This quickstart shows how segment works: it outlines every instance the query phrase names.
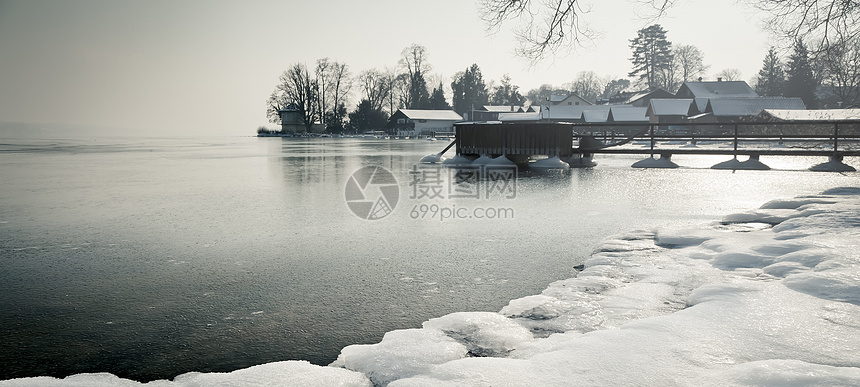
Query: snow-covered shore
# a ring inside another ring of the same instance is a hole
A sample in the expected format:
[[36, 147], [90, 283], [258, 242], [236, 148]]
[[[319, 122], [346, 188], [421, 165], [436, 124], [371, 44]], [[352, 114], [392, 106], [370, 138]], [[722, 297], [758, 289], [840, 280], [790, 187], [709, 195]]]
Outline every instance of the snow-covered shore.
[[575, 277], [553, 283], [540, 294], [513, 300], [499, 312], [459, 312], [425, 322], [422, 328], [388, 332], [379, 344], [347, 346], [330, 367], [294, 361], [271, 363], [227, 373], [188, 373], [173, 379], [142, 384], [107, 374], [81, 374], [62, 379], [43, 377], [0, 381], [0, 386], [354, 386], [387, 385], [393, 387], [413, 386], [710, 385], [804, 386], [809, 385], [860, 385], [860, 201], [860, 188], [835, 188], [818, 195], [770, 201], [754, 211], [729, 215], [707, 228], [637, 230], [605, 240]]

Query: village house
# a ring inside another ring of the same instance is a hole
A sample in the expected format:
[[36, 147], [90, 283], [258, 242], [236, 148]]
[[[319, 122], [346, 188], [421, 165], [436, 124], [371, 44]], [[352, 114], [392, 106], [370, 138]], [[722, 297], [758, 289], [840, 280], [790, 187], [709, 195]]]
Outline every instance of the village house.
[[744, 81], [723, 81], [720, 79], [717, 81], [708, 81], [684, 82], [674, 96], [674, 98], [683, 99], [691, 99], [695, 101], [697, 109], [699, 113], [704, 113], [708, 100], [716, 98], [728, 98], [732, 97], [743, 98], [755, 98], [760, 96]]
[[593, 105], [593, 103], [586, 100], [575, 93], [572, 93], [567, 95], [551, 95], [549, 102], [551, 106], [584, 106]]
[[[301, 111], [295, 103], [291, 103], [282, 110], [278, 111], [281, 123], [281, 134], [288, 134], [307, 133], [307, 128], [303, 120]], [[311, 127], [311, 133], [323, 133], [325, 128], [321, 123], [314, 123]]]
[[[529, 107], [511, 105], [513, 106], [501, 105], [485, 105], [468, 112], [464, 116], [465, 121], [497, 121], [500, 113], [525, 112], [527, 111]], [[470, 112], [472, 116], [470, 120], [469, 116]]]
[[454, 132], [454, 123], [463, 121], [463, 118], [453, 110], [428, 110], [406, 109], [400, 109], [389, 118], [388, 128], [389, 133], [402, 137], [408, 136], [412, 137], [417, 136], [432, 136], [440, 132], [448, 134]]
[[712, 98], [708, 100], [705, 110], [700, 115], [688, 117], [695, 122], [708, 122], [723, 123], [736, 122], [744, 120], [750, 120], [766, 109], [806, 110], [806, 107], [801, 98], [793, 97], [758, 97], [754, 98], [734, 97], [727, 98]]
[[642, 107], [647, 108], [649, 104], [652, 99], [663, 98], [673, 98], [676, 96], [671, 93], [661, 88], [659, 88], [652, 90], [639, 92], [632, 95], [625, 101], [620, 104], [627, 105], [638, 107]]

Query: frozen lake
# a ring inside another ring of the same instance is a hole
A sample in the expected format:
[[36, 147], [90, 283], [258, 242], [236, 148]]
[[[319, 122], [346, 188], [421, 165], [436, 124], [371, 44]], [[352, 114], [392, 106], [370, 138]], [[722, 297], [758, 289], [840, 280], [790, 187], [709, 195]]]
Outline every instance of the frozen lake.
[[[0, 139], [0, 311], [0, 343], [0, 379], [41, 375], [63, 376], [83, 372], [107, 372], [138, 380], [164, 379], [189, 371], [226, 371], [279, 360], [304, 359], [320, 365], [332, 362], [345, 345], [378, 342], [386, 331], [416, 327], [428, 319], [459, 311], [499, 311], [509, 300], [540, 293], [551, 282], [569, 277], [573, 267], [583, 262], [604, 238], [638, 227], [690, 227], [710, 223], [730, 213], [756, 208], [769, 199], [819, 193], [831, 187], [857, 185], [857, 174], [815, 173], [803, 170], [824, 158], [762, 158], [775, 170], [731, 172], [706, 169], [725, 157], [677, 156], [672, 160], [685, 167], [677, 170], [638, 170], [629, 167], [638, 157], [598, 157], [598, 167], [558, 176], [521, 175], [515, 182], [516, 195], [470, 198], [412, 198], [411, 172], [421, 156], [441, 150], [447, 143], [413, 140], [226, 138], [144, 139], [139, 138], [52, 140]], [[375, 222], [357, 218], [349, 209], [343, 192], [351, 174], [365, 166], [380, 166], [392, 172], [401, 190], [393, 213]], [[413, 214], [422, 207], [506, 210], [507, 219], [447, 219]], [[860, 159], [846, 158], [847, 164], [860, 167]]]

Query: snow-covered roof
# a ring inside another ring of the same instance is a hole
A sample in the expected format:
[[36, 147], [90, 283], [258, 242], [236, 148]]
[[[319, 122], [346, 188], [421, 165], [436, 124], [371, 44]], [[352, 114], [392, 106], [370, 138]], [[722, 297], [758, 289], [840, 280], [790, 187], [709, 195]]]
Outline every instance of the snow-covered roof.
[[498, 119], [498, 120], [503, 122], [516, 121], [536, 121], [540, 119], [540, 112], [509, 112], [507, 113], [500, 113]]
[[648, 122], [648, 118], [646, 115], [648, 108], [644, 107], [640, 107], [617, 105], [619, 106], [612, 106], [608, 115], [607, 121], [612, 122]]
[[705, 111], [707, 107], [707, 104], [709, 99], [707, 98], [694, 98], [695, 103], [690, 105], [690, 112], [688, 112], [692, 115], [701, 113]]
[[625, 103], [628, 104], [633, 104], [640, 100], [644, 98], [652, 98], [650, 99], [659, 98], [669, 98], [673, 97], [673, 94], [661, 88], [659, 88], [652, 90], [648, 90], [642, 91], [632, 95]]
[[767, 109], [766, 109], [759, 114], [759, 118], [769, 118], [788, 121], [807, 121], [830, 120], [841, 120], [860, 119], [860, 109], [834, 109], [812, 110]]
[[684, 116], [688, 115], [693, 99], [650, 99], [650, 102], [647, 113], [648, 116]]
[[432, 120], [448, 120], [461, 121], [463, 118], [453, 110], [429, 110], [407, 109], [400, 109], [399, 112], [403, 113], [407, 118], [415, 120], [417, 119]]
[[607, 122], [610, 111], [606, 105], [607, 109], [595, 109], [587, 110], [583, 111], [582, 118], [584, 122], [589, 123], [598, 123]]
[[759, 97], [755, 98], [718, 98], [710, 99], [704, 112], [712, 113], [716, 116], [753, 116], [758, 114], [765, 109], [791, 109], [802, 110], [806, 108], [801, 98], [792, 97], [790, 98], [781, 97]]
[[553, 106], [542, 106], [543, 116], [544, 119], [560, 120], [582, 120], [584, 112], [591, 111], [599, 111], [604, 116], [608, 114], [610, 107], [609, 105], [557, 105]]
[[506, 112], [516, 112], [521, 109], [525, 110], [523, 106], [518, 106], [498, 105], [484, 105], [483, 108], [485, 111], [492, 112], [497, 112], [501, 113]]
[[685, 82], [679, 89], [675, 96], [681, 98], [711, 98], [734, 97], [758, 97], [758, 94], [744, 81], [714, 81], [709, 82]]

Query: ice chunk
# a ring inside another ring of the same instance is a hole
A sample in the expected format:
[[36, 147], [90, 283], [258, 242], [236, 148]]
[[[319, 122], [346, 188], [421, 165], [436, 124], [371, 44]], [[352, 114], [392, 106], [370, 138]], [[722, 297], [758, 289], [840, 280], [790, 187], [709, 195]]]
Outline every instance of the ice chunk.
[[361, 372], [368, 376], [375, 385], [384, 385], [398, 379], [428, 372], [436, 365], [465, 357], [468, 351], [466, 347], [448, 336], [441, 331], [433, 329], [407, 329], [387, 332], [380, 343], [367, 345], [353, 345], [343, 348], [340, 355], [330, 366]]
[[734, 366], [722, 372], [720, 376], [706, 382], [705, 385], [761, 386], [786, 387], [827, 386], [841, 386], [860, 385], [860, 369], [856, 368], [835, 367], [827, 365], [813, 364], [797, 360], [772, 359], [750, 362]]
[[372, 386], [371, 382], [364, 374], [340, 368], [319, 366], [311, 364], [305, 361], [285, 361], [264, 364], [227, 373], [188, 373], [175, 377], [173, 385], [180, 387], [207, 387], [250, 386], [328, 386]]
[[329, 386], [352, 387], [369, 387], [373, 385], [364, 374], [340, 368], [317, 366], [304, 361], [282, 361], [255, 366], [227, 373], [204, 373], [192, 372], [177, 376], [173, 381], [157, 380], [144, 384], [105, 373], [82, 374], [74, 375], [61, 379], [46, 377], [28, 378], [0, 381], [0, 386], [7, 387], [122, 387], [140, 386], [155, 387], [212, 387], [247, 386], [325, 387]]
[[542, 337], [554, 333], [571, 331], [586, 332], [597, 329], [604, 321], [600, 304], [586, 294], [572, 292], [566, 295], [566, 299], [561, 299], [545, 295], [530, 296], [510, 301], [508, 305], [499, 312], [514, 319], [521, 325], [528, 328], [537, 335]]
[[695, 230], [677, 230], [661, 228], [657, 230], [655, 241], [656, 245], [663, 247], [691, 246], [698, 245], [708, 240], [713, 239], [718, 235], [716, 231], [703, 229]]
[[854, 270], [842, 269], [837, 269], [814, 272], [809, 272], [796, 274], [789, 276], [783, 280], [786, 286], [792, 289], [824, 299], [848, 302], [856, 305], [860, 305], [860, 273], [857, 272], [856, 268], [851, 268]]
[[837, 187], [830, 189], [826, 190], [821, 194], [826, 195], [849, 195], [860, 196], [860, 187]]
[[810, 268], [796, 262], [778, 262], [763, 268], [763, 273], [777, 277], [783, 277], [800, 272], [809, 271]]
[[727, 270], [733, 270], [739, 268], [762, 268], [773, 263], [774, 259], [772, 256], [747, 252], [726, 252], [717, 254], [712, 260], [712, 263], [717, 267]]
[[775, 262], [795, 262], [811, 268], [832, 257], [832, 253], [828, 250], [820, 248], [811, 248], [809, 249], [801, 250], [787, 253], [775, 258]]
[[471, 356], [504, 356], [516, 346], [524, 342], [533, 340], [533, 336], [526, 328], [501, 314], [489, 312], [458, 312], [424, 322], [422, 326], [427, 329], [435, 329], [440, 330], [452, 338], [466, 346]]
[[765, 223], [775, 225], [783, 222], [793, 216], [798, 216], [798, 211], [791, 209], [770, 209], [766, 210], [756, 210], [728, 215], [723, 218], [723, 223]]
[[760, 207], [760, 209], [796, 209], [809, 204], [832, 204], [836, 201], [831, 200], [812, 198], [800, 198], [798, 199], [782, 199], [769, 201]]

